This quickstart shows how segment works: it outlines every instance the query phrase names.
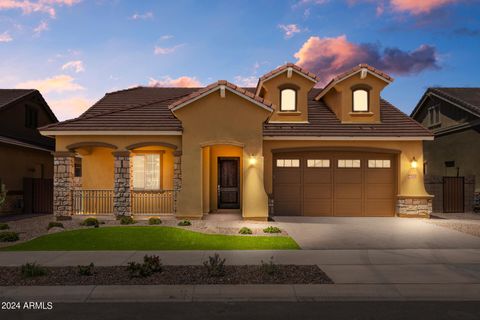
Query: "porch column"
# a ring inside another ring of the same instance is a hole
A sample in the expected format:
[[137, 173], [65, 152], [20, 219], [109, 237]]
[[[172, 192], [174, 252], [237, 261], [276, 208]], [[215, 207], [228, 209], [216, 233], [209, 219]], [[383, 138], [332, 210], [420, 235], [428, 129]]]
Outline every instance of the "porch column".
[[75, 153], [71, 152], [53, 152], [54, 160], [54, 176], [53, 209], [54, 217], [70, 217], [73, 213], [73, 206], [72, 191], [74, 187], [74, 161]]
[[173, 179], [174, 193], [174, 197], [173, 210], [175, 214], [177, 211], [177, 201], [178, 191], [181, 189], [182, 179], [181, 159], [182, 153], [181, 151], [175, 151], [173, 152], [174, 158], [174, 174]]
[[131, 188], [131, 172], [130, 151], [116, 151], [112, 153], [114, 157], [114, 180], [113, 203], [113, 212], [115, 216], [131, 215], [131, 196], [130, 192]]

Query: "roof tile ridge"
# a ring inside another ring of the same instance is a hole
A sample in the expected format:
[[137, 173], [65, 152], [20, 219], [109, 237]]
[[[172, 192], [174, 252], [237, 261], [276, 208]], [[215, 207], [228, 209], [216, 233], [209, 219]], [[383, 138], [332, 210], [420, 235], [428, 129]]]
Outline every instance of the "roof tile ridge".
[[[457, 102], [459, 102], [469, 106], [475, 108], [475, 109], [480, 107], [472, 104], [462, 99], [457, 98], [446, 92], [441, 90], [444, 87], [430, 87], [429, 90], [435, 92], [435, 93], [439, 93]], [[453, 89], [455, 89], [454, 87]]]

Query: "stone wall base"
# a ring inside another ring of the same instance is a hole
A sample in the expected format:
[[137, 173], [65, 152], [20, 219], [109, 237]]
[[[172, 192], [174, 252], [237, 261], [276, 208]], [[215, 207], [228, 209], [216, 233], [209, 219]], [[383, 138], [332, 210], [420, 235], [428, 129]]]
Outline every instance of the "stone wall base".
[[432, 212], [432, 197], [399, 197], [397, 201], [396, 212], [397, 216], [402, 217], [429, 218]]

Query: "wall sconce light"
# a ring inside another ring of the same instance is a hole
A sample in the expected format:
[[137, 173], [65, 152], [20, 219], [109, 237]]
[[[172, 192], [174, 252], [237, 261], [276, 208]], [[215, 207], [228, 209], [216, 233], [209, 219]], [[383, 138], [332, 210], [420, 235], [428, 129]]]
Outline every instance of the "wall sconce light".
[[249, 164], [253, 166], [254, 165], [257, 163], [257, 160], [255, 156], [251, 155], [249, 159]]
[[418, 165], [417, 161], [415, 157], [413, 157], [413, 159], [411, 161], [411, 167], [412, 169], [416, 169]]

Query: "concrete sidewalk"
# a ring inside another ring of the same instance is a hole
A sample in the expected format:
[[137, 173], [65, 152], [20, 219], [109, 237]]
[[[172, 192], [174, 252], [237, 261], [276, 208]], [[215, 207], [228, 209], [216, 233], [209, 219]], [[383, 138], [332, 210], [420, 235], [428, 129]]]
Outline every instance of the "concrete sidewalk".
[[4, 301], [48, 301], [56, 303], [65, 302], [162, 302], [166, 301], [177, 302], [208, 301], [333, 301], [480, 301], [480, 284], [458, 284], [454, 285], [436, 284], [421, 285], [403, 284], [346, 285], [342, 284], [325, 284], [323, 285], [161, 285], [139, 286], [135, 285], [123, 286], [41, 286], [19, 287], [0, 287], [0, 294]]

